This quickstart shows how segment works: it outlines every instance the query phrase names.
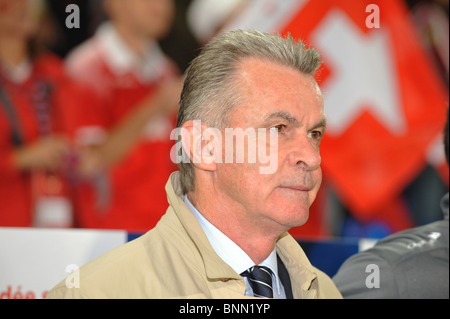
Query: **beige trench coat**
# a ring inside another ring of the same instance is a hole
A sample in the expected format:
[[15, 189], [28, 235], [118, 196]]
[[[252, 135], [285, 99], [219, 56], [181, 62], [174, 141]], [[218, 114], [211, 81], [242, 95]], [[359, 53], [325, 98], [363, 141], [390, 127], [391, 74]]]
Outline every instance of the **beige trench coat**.
[[[178, 180], [178, 172], [172, 174], [166, 186], [167, 195], [170, 206], [155, 228], [140, 237], [109, 252], [80, 268], [79, 277], [79, 288], [67, 288], [64, 280], [48, 293], [47, 298], [215, 298], [226, 299], [245, 298], [246, 285], [242, 277], [223, 261], [214, 251], [196, 218], [183, 201]], [[277, 244], [277, 251], [288, 271], [291, 279], [294, 298], [343, 298], [331, 280], [326, 274], [312, 266], [296, 240], [287, 233], [279, 237]]]

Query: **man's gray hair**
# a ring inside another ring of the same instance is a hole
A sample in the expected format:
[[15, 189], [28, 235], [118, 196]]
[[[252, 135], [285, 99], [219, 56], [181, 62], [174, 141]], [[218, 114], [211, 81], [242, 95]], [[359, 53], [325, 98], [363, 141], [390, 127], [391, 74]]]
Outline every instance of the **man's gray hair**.
[[[312, 48], [308, 48], [300, 41], [295, 41], [290, 34], [285, 38], [279, 35], [247, 30], [238, 30], [225, 33], [207, 44], [202, 51], [191, 63], [186, 71], [184, 85], [181, 97], [177, 123], [177, 127], [181, 128], [186, 121], [199, 120], [210, 127], [225, 128], [229, 112], [240, 103], [239, 84], [237, 80], [233, 81], [233, 75], [240, 61], [246, 58], [257, 58], [266, 60], [295, 69], [304, 74], [314, 76], [321, 63], [319, 53]], [[184, 194], [194, 190], [195, 175], [192, 163], [186, 158], [187, 154], [183, 154], [184, 158], [179, 164], [181, 186]]]

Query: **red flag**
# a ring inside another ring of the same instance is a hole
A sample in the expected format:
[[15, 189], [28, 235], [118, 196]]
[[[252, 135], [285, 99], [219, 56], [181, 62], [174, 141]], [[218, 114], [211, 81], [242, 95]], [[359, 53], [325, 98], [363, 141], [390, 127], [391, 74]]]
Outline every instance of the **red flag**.
[[[419, 42], [405, 5], [400, 1], [322, 1], [309, 1], [297, 16], [283, 30], [297, 36], [306, 36], [323, 55], [324, 69], [321, 80], [321, 86], [324, 94], [329, 126], [328, 133], [322, 147], [324, 172], [329, 174], [340, 196], [350, 207], [362, 214], [372, 212], [390, 202], [414, 177], [425, 166], [428, 147], [441, 132], [444, 125], [447, 96], [445, 89]], [[380, 15], [380, 28], [368, 28], [367, 21], [371, 12], [366, 12], [366, 7], [376, 2]], [[364, 219], [372, 216], [359, 216]]]
[[327, 133], [321, 148], [323, 161], [324, 177], [331, 183], [343, 202], [363, 220], [369, 220], [379, 209], [388, 206], [426, 165], [426, 155], [430, 145], [442, 131], [446, 116], [448, 92], [421, 44], [417, 36], [407, 7], [402, 0], [339, 0], [281, 1], [261, 0], [253, 2], [244, 13], [225, 29], [249, 27], [271, 32], [289, 33], [314, 47], [322, 54], [323, 66], [319, 71], [318, 80], [323, 92], [328, 124]]

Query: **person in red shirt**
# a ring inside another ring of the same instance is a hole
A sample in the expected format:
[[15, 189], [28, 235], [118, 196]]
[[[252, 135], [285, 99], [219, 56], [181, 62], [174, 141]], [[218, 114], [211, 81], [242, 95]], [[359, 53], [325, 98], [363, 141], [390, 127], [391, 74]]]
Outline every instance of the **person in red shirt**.
[[157, 41], [169, 31], [175, 10], [173, 0], [129, 0], [108, 0], [103, 3], [110, 19], [100, 26], [94, 36], [72, 51], [66, 59], [67, 69], [71, 77], [85, 86], [89, 97], [78, 98], [78, 105], [71, 113], [69, 129], [80, 151], [78, 172], [81, 176], [77, 189], [79, 209], [79, 226], [86, 228], [124, 229], [130, 231], [145, 231], [154, 227], [167, 207], [167, 201], [164, 191], [164, 186], [170, 174], [177, 167], [170, 160], [170, 151], [174, 142], [170, 140], [170, 134], [175, 125], [176, 110], [181, 91], [181, 81], [177, 67], [159, 48]]
[[62, 104], [69, 93], [64, 87], [66, 82], [62, 61], [55, 56], [45, 52], [31, 50], [36, 34], [38, 19], [35, 6], [38, 2], [27, 0], [0, 0], [0, 206], [0, 227], [61, 226], [70, 226], [72, 219], [72, 206], [62, 187], [67, 184], [61, 173], [69, 153], [69, 147], [64, 136], [64, 124]]

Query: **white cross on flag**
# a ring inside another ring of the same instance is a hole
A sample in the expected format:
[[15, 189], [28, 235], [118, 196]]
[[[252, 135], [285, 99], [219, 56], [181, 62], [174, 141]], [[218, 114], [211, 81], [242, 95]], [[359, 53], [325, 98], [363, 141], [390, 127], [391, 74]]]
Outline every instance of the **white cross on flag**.
[[406, 5], [402, 0], [282, 0], [260, 0], [251, 2], [243, 12], [223, 29], [252, 28], [268, 32], [289, 33], [316, 48], [322, 55], [323, 64], [317, 78], [323, 92], [328, 125], [326, 136], [321, 147], [324, 175], [324, 179], [332, 184], [343, 202], [363, 220], [369, 220], [378, 209], [388, 206], [426, 165], [427, 151], [442, 132], [446, 116], [448, 92], [421, 45], [417, 36]]

